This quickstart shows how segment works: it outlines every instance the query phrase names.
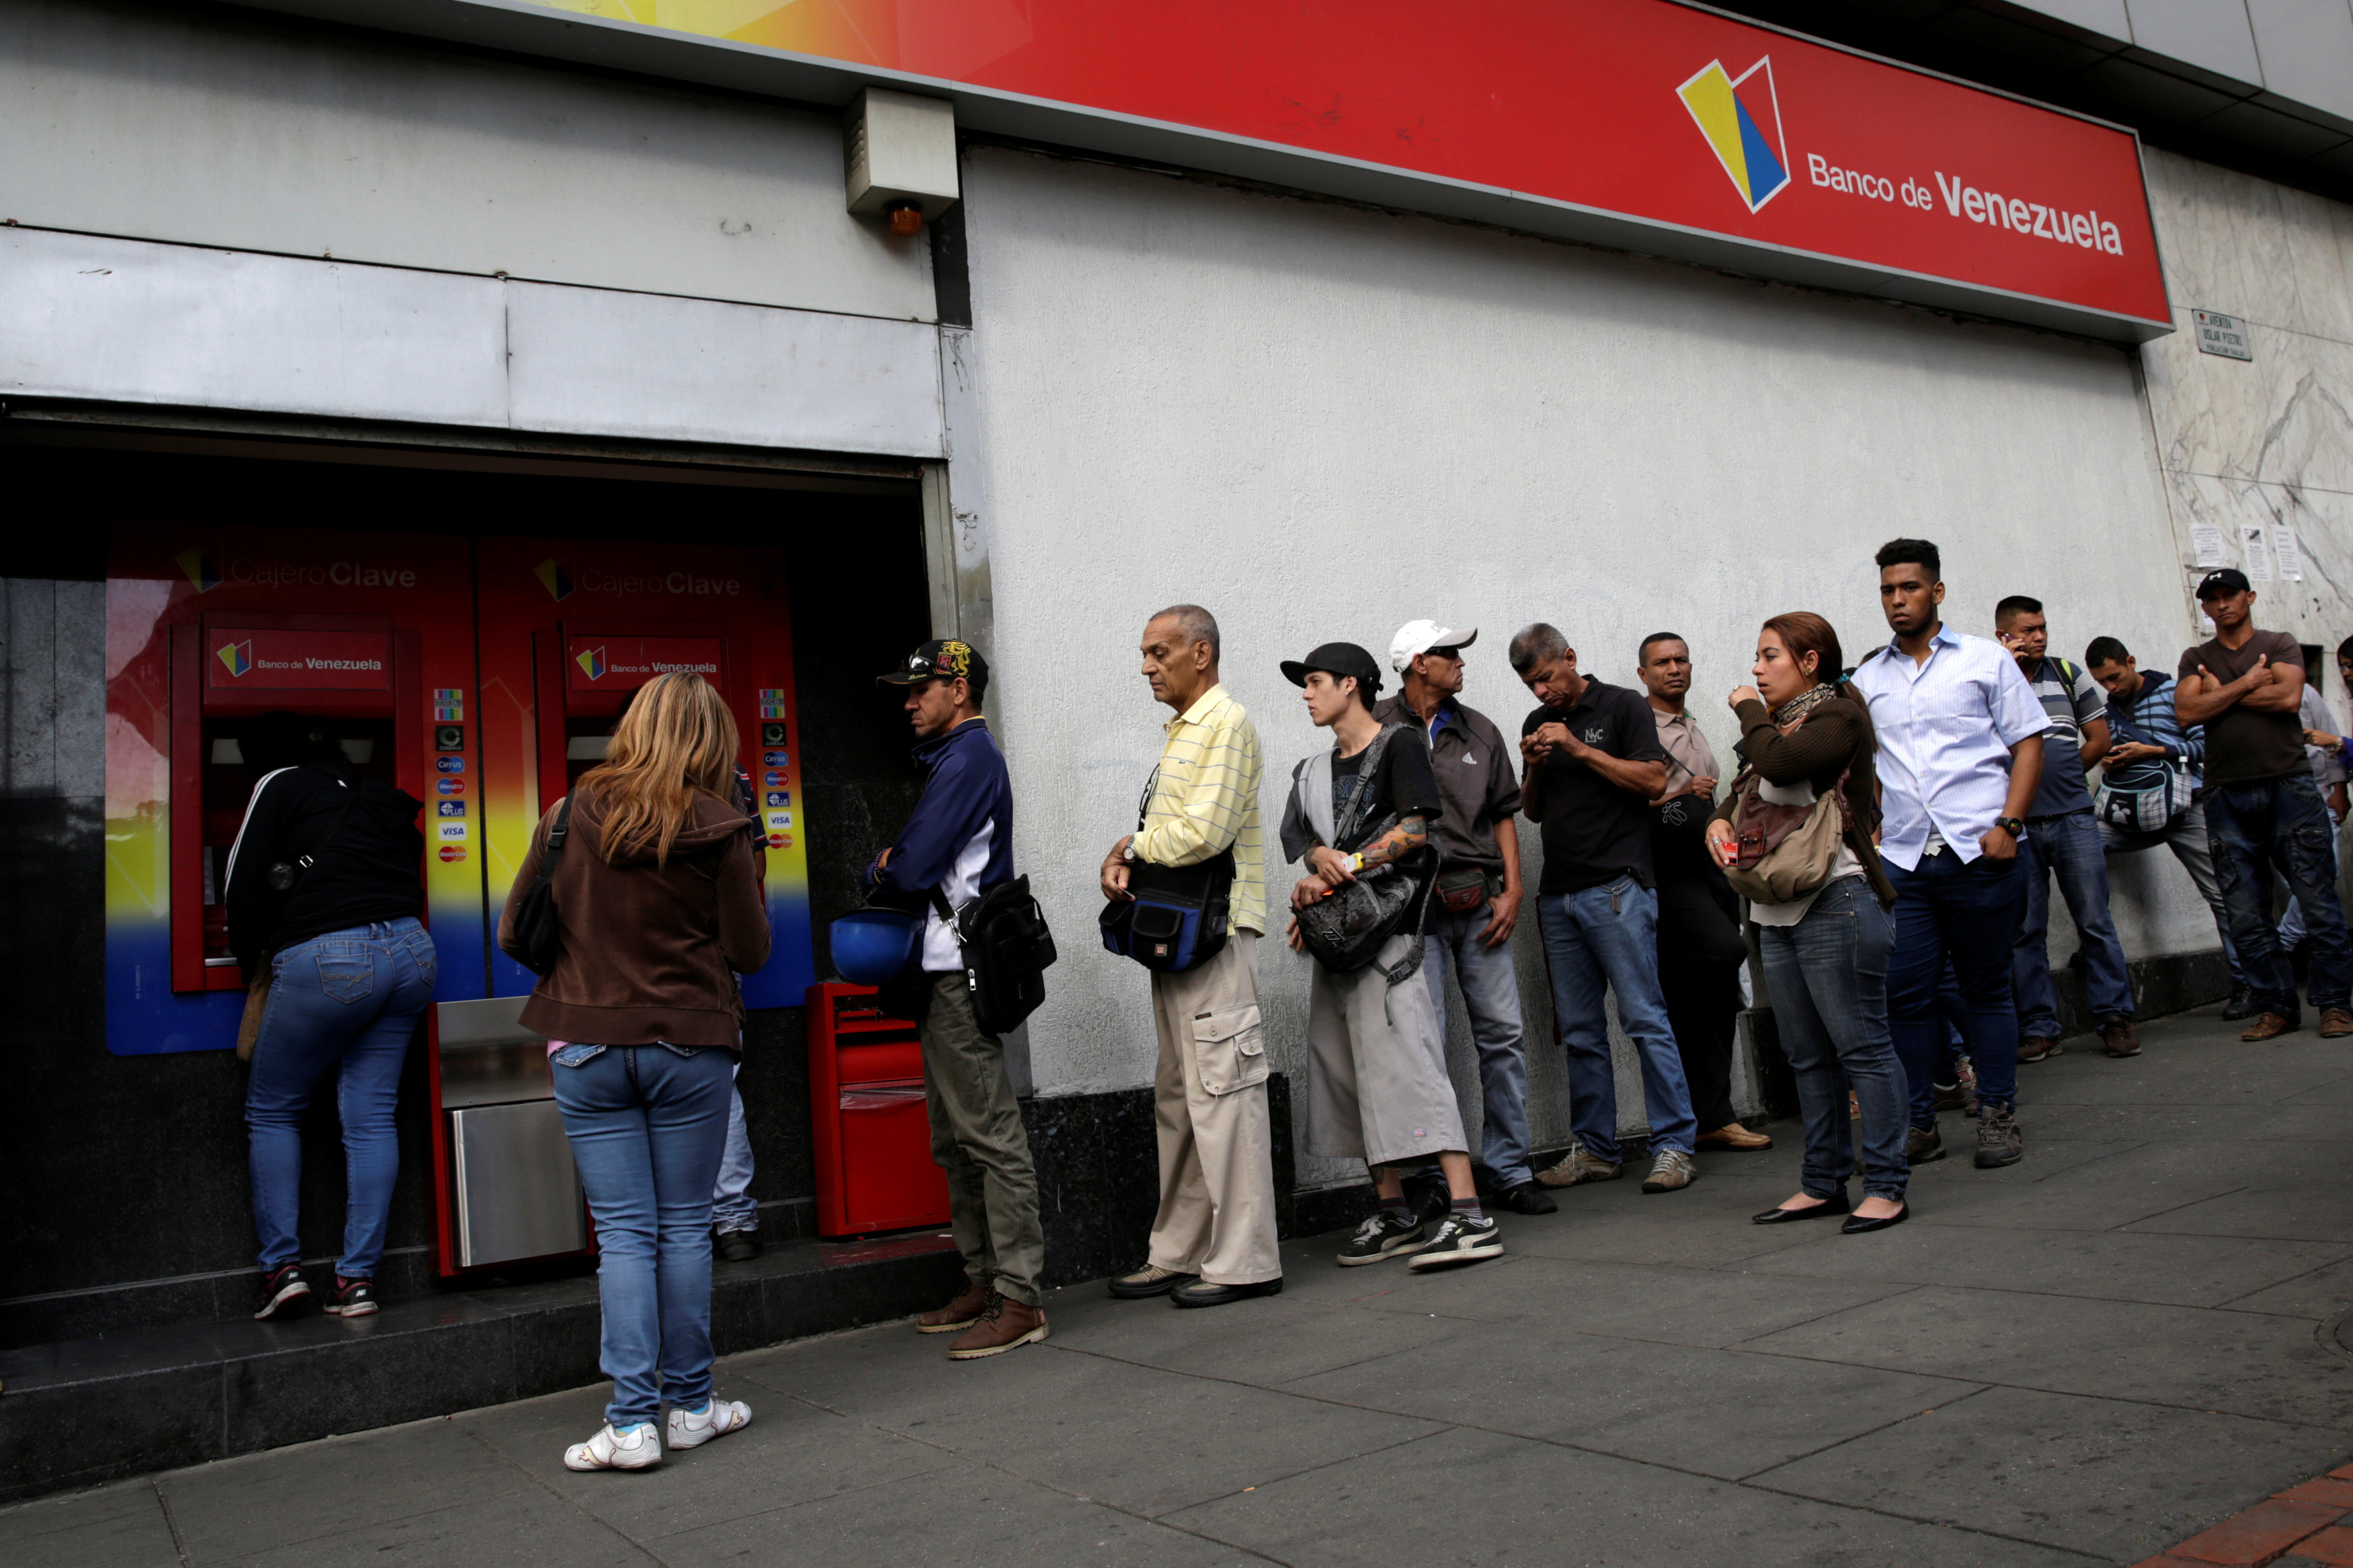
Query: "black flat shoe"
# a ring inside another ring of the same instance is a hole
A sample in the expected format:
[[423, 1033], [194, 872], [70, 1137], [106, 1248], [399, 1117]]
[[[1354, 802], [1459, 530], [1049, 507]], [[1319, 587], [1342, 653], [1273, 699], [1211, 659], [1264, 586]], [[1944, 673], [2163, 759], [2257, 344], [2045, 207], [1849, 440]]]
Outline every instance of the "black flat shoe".
[[1841, 1227], [1842, 1234], [1854, 1235], [1881, 1230], [1903, 1223], [1909, 1215], [1909, 1207], [1907, 1203], [1894, 1215], [1879, 1218], [1850, 1217]]
[[1802, 1209], [1776, 1207], [1753, 1215], [1753, 1223], [1759, 1225], [1776, 1225], [1849, 1214], [1852, 1206], [1845, 1195], [1841, 1194]]
[[1280, 1277], [1267, 1281], [1232, 1285], [1219, 1285], [1198, 1280], [1175, 1289], [1170, 1293], [1173, 1303], [1176, 1308], [1207, 1308], [1253, 1298], [1279, 1294], [1283, 1287]]
[[1557, 1212], [1557, 1205], [1541, 1184], [1532, 1179], [1497, 1191], [1492, 1200], [1494, 1205], [1514, 1213], [1529, 1215], [1551, 1215]]

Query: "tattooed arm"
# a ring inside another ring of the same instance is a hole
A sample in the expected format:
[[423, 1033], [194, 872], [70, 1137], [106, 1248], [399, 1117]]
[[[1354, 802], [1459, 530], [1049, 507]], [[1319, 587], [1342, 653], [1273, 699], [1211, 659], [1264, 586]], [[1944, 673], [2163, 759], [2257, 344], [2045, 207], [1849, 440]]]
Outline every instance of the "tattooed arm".
[[[1303, 908], [1329, 895], [1344, 883], [1355, 879], [1356, 873], [1350, 864], [1350, 857], [1321, 845], [1313, 847], [1308, 858], [1316, 868], [1314, 874], [1303, 878], [1293, 887], [1293, 908]], [[1424, 846], [1428, 840], [1428, 824], [1426, 816], [1417, 814], [1403, 817], [1389, 831], [1366, 846], [1360, 853], [1365, 869], [1398, 860]]]

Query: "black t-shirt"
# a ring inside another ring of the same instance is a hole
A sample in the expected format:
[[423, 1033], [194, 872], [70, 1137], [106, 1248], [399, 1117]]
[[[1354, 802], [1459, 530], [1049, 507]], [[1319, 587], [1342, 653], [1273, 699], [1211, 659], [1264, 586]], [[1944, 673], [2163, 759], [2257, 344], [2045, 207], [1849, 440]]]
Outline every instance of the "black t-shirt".
[[1345, 815], [1349, 802], [1359, 788], [1371, 791], [1356, 832], [1333, 847], [1344, 854], [1356, 852], [1374, 837], [1372, 830], [1393, 814], [1400, 817], [1419, 814], [1430, 819], [1433, 826], [1442, 806], [1426, 742], [1410, 727], [1404, 727], [1388, 738], [1377, 772], [1368, 780], [1360, 779], [1362, 761], [1371, 749], [1343, 758], [1335, 750], [1331, 756], [1335, 823]]
[[[1655, 886], [1647, 798], [1638, 793], [1621, 789], [1588, 766], [1556, 751], [1546, 762], [1542, 777], [1544, 866], [1537, 891], [1545, 895], [1573, 893], [1630, 875], [1647, 889]], [[1561, 722], [1588, 746], [1623, 761], [1665, 761], [1648, 700], [1633, 690], [1590, 679], [1578, 702], [1566, 710], [1540, 706], [1523, 721], [1523, 738], [1548, 722]]]

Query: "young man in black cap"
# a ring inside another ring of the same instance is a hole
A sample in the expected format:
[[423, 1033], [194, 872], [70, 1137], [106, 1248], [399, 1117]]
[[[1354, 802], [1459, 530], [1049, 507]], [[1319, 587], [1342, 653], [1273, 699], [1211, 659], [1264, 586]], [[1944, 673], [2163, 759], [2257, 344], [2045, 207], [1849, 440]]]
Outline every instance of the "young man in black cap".
[[953, 1234], [966, 1268], [966, 1288], [948, 1304], [916, 1319], [919, 1333], [962, 1332], [948, 1347], [951, 1359], [982, 1358], [1048, 1338], [1040, 1282], [1045, 1253], [1035, 1168], [999, 1040], [982, 1032], [974, 1011], [955, 930], [940, 913], [934, 893], [952, 910], [1013, 879], [1011, 792], [1006, 763], [980, 711], [989, 673], [981, 654], [959, 639], [925, 642], [880, 683], [905, 689], [904, 707], [919, 742], [913, 757], [930, 771], [923, 793], [898, 838], [865, 873], [862, 883], [927, 905], [919, 952], [929, 994], [921, 1033], [933, 1154], [948, 1179]]
[[2300, 1027], [2299, 1005], [2289, 962], [2276, 942], [2269, 910], [2271, 870], [2277, 868], [2303, 911], [2314, 952], [2307, 989], [2325, 1038], [2353, 1035], [2353, 944], [2337, 896], [2333, 826], [2308, 764], [2298, 713], [2306, 679], [2301, 649], [2291, 636], [2257, 630], [2251, 616], [2255, 594], [2242, 572], [2229, 567], [2208, 574], [2197, 589], [2200, 605], [2217, 627], [2213, 639], [2183, 651], [2174, 704], [2181, 723], [2205, 725], [2206, 756], [2204, 806], [2215, 868], [2230, 914], [2232, 942], [2262, 1011], [2241, 1037], [2249, 1043], [2268, 1040]]
[[[1303, 689], [1311, 721], [1334, 733], [1335, 747], [1297, 765], [1281, 833], [1287, 859], [1307, 861], [1309, 872], [1293, 889], [1291, 943], [1304, 949], [1297, 914], [1363, 878], [1416, 878], [1419, 889], [1369, 963], [1343, 972], [1316, 962], [1310, 989], [1306, 1142], [1309, 1153], [1366, 1160], [1381, 1205], [1343, 1248], [1342, 1266], [1368, 1264], [1409, 1252], [1414, 1269], [1472, 1262], [1502, 1253], [1500, 1229], [1477, 1199], [1461, 1120], [1445, 1065], [1443, 1034], [1422, 963], [1421, 920], [1434, 872], [1428, 837], [1442, 806], [1425, 738], [1416, 725], [1380, 722], [1370, 712], [1381, 676], [1370, 654], [1356, 645], [1333, 642], [1281, 667], [1286, 678]], [[1434, 1157], [1440, 1160], [1450, 1189], [1451, 1207], [1433, 1235], [1405, 1197], [1398, 1167]]]

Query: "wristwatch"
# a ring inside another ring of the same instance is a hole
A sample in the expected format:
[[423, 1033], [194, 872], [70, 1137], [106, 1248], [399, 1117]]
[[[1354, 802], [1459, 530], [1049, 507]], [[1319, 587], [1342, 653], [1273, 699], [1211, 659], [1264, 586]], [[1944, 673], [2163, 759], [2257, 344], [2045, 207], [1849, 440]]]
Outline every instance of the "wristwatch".
[[2015, 838], [2022, 836], [2025, 826], [2024, 821], [2020, 818], [2004, 816], [1996, 818], [1995, 826], [2003, 829]]

